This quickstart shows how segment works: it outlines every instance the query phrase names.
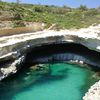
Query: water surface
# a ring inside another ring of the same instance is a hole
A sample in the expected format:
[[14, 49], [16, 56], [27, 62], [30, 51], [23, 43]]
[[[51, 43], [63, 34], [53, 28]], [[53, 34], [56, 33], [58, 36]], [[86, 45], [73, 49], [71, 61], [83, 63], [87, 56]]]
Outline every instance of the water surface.
[[[70, 64], [62, 63], [57, 63], [55, 64], [49, 64], [50, 70], [47, 74], [41, 74], [37, 72], [35, 72], [30, 69], [24, 70], [23, 72], [19, 73], [13, 77], [11, 77], [7, 79], [2, 82], [1, 81], [0, 88], [0, 100], [81, 100], [85, 93], [92, 84], [94, 84], [97, 79], [94, 79], [93, 76], [94, 72], [88, 69], [80, 67], [79, 65]], [[45, 64], [45, 66], [48, 66], [48, 64]]]

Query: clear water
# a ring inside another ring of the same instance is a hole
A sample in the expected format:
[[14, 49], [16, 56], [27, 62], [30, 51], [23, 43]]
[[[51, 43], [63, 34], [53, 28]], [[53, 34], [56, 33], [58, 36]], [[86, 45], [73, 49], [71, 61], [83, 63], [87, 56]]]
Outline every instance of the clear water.
[[50, 64], [50, 69], [51, 69], [49, 73], [44, 75], [40, 74], [36, 72], [32, 72], [32, 70], [28, 69], [27, 71], [23, 71], [23, 72], [18, 74], [15, 76], [5, 80], [6, 81], [1, 82], [0, 87], [0, 100], [82, 100], [82, 98], [85, 93], [90, 86], [91, 85], [97, 80], [92, 77], [94, 73], [94, 72], [85, 68], [83, 68], [78, 65], [68, 64], [63, 63], [59, 63], [57, 64]]

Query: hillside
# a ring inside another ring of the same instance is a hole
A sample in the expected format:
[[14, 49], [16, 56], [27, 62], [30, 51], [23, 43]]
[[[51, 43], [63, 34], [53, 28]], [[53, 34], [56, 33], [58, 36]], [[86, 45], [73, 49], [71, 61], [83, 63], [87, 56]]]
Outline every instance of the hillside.
[[71, 8], [66, 6], [62, 7], [51, 6], [43, 5], [45, 6], [41, 5], [23, 4], [17, 5], [19, 4], [13, 3], [0, 2], [0, 29], [7, 29], [17, 27], [30, 26], [37, 23], [37, 28], [39, 25], [42, 26], [43, 22], [46, 29], [47, 28], [54, 24], [54, 29], [73, 29], [78, 28], [87, 27], [93, 24], [97, 24], [100, 23], [100, 8], [93, 9], [95, 8], [90, 9], [85, 6], [82, 6], [82, 5], [78, 8]]

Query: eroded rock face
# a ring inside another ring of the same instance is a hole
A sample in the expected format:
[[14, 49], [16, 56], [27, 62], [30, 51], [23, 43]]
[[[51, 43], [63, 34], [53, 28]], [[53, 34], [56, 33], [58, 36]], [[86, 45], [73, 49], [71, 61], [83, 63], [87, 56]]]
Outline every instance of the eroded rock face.
[[62, 43], [64, 44], [60, 43], [62, 44], [54, 44], [39, 46], [35, 48], [32, 48], [26, 55], [25, 63], [28, 65], [40, 63], [50, 63], [63, 62], [61, 61], [65, 62], [69, 62], [73, 61], [71, 62], [75, 61], [76, 63], [80, 63], [81, 61], [87, 64], [88, 64], [92, 65], [96, 67], [96, 66], [100, 67], [100, 63], [99, 58], [100, 60], [100, 53], [98, 52], [94, 52], [96, 51], [91, 50], [84, 46], [80, 44], [72, 43]]
[[21, 56], [21, 57], [17, 59], [13, 62], [11, 64], [7, 64], [9, 65], [5, 68], [6, 67], [1, 67], [0, 69], [1, 77], [0, 75], [0, 80], [1, 80], [8, 76], [8, 75], [16, 73], [18, 69], [19, 66], [20, 68], [20, 66], [23, 62], [25, 57], [23, 56]]
[[[90, 26], [92, 27], [76, 30], [60, 30], [62, 31], [47, 30], [31, 33], [14, 35], [8, 36], [4, 36], [0, 38], [0, 74], [1, 72], [0, 77], [1, 77], [0, 79], [2, 79], [8, 76], [12, 73], [13, 73], [17, 72], [18, 68], [17, 67], [18, 59], [22, 60], [22, 55], [26, 55], [29, 51], [30, 53], [31, 48], [35, 48], [35, 47], [44, 45], [48, 44], [52, 44], [69, 43], [74, 43], [83, 45], [88, 48], [95, 51], [100, 52], [100, 35], [99, 37], [100, 31], [100, 25], [96, 25], [98, 26]], [[9, 65], [2, 66], [2, 62], [6, 62], [7, 60], [9, 63], [9, 60], [11, 60], [10, 63], [7, 64]], [[14, 66], [14, 68], [12, 67], [10, 66]], [[11, 69], [13, 70], [10, 70]]]

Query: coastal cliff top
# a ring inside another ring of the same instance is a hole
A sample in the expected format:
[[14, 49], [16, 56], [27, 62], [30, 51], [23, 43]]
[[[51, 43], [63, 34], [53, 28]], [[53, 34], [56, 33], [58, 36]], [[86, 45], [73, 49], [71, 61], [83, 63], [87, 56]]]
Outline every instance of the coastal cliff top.
[[[72, 30], [66, 30], [68, 29], [64, 30], [58, 30], [60, 31], [54, 30], [50, 30], [46, 29], [42, 31], [34, 32], [26, 33], [26, 34], [24, 33], [11, 35], [9, 36], [4, 36], [1, 38], [0, 39], [0, 47], [6, 46], [9, 45], [15, 44], [19, 42], [22, 42], [33, 39], [45, 38], [49, 37], [53, 37], [60, 36], [58, 37], [62, 36], [66, 37], [67, 36], [72, 36], [81, 38], [86, 39], [97, 39], [95, 40], [100, 41], [100, 34], [99, 36], [100, 32], [100, 24], [97, 25], [88, 27], [89, 28], [84, 28]], [[100, 49], [99, 47], [96, 49]], [[73, 42], [72, 39], [71, 42]]]

